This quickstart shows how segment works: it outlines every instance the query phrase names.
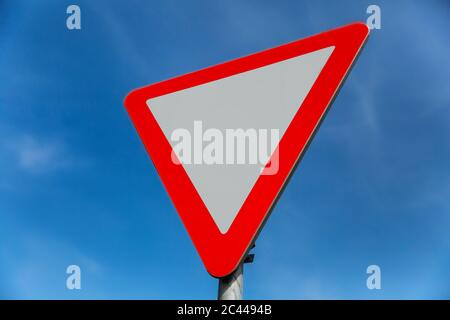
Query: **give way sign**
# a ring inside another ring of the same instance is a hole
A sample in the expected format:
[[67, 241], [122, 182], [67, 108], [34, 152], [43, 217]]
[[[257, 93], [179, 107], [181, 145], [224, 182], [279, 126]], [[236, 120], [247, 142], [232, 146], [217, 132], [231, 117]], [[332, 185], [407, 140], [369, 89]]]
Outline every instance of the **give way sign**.
[[257, 237], [284, 185], [312, 138], [343, 81], [368, 36], [369, 30], [365, 24], [355, 23], [336, 29], [151, 85], [133, 91], [126, 97], [125, 106], [136, 129], [208, 272], [215, 277], [223, 277], [233, 272], [243, 260]]

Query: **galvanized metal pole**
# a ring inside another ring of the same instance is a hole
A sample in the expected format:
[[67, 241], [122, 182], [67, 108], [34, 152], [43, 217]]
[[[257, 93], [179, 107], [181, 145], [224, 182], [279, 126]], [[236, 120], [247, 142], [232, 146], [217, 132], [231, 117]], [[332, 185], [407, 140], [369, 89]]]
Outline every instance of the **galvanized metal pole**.
[[231, 274], [225, 277], [219, 279], [218, 300], [243, 300], [243, 263], [241, 263], [237, 269]]

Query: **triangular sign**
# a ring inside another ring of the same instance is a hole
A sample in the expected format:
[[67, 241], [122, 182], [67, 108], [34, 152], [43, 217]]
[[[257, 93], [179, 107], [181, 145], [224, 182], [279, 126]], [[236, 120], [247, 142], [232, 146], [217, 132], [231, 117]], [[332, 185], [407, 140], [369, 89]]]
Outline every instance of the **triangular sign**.
[[340, 28], [188, 74], [138, 89], [129, 94], [125, 101], [126, 108], [195, 246], [209, 273], [216, 277], [223, 277], [234, 271], [243, 260], [263, 225], [283, 186], [318, 127], [335, 95], [368, 36], [368, 27], [361, 23], [354, 23]]

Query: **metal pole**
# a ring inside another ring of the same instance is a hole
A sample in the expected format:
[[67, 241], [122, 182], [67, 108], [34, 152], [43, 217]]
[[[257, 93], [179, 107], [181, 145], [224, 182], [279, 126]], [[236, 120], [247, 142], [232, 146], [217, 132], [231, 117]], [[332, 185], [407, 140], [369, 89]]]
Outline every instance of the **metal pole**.
[[233, 273], [225, 277], [219, 279], [218, 300], [243, 300], [243, 262]]

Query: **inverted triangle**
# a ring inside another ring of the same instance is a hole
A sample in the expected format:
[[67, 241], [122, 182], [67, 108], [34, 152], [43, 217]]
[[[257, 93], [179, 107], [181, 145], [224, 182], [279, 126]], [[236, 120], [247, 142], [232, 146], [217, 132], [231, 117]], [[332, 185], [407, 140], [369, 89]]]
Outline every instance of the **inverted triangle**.
[[[330, 104], [368, 35], [368, 29], [363, 23], [356, 23], [314, 36], [155, 84], [136, 90], [128, 95], [125, 102], [128, 112], [181, 218], [209, 273], [217, 277], [228, 275], [237, 267], [256, 238], [264, 223], [283, 186], [319, 125]], [[280, 128], [281, 138], [276, 150], [279, 154], [277, 174], [262, 174], [257, 167], [216, 168], [176, 164], [172, 160], [173, 142], [169, 136], [175, 128], [190, 128], [195, 120], [202, 120], [205, 127], [226, 128]], [[227, 111], [234, 115], [227, 117]]]
[[[202, 152], [202, 148], [194, 150], [194, 132], [195, 122], [201, 122], [203, 132], [211, 127], [224, 134], [227, 129], [260, 130], [277, 129], [281, 139], [332, 52], [335, 47], [328, 47], [283, 61], [204, 84], [147, 100], [147, 104], [172, 147], [181, 142], [171, 138], [172, 134], [181, 128], [189, 131], [190, 156], [189, 163], [183, 163], [183, 166], [221, 233], [225, 234], [228, 230], [261, 173], [260, 163], [249, 163], [247, 156], [246, 163], [223, 163], [217, 164], [193, 163], [193, 152]], [[227, 155], [223, 153], [223, 159]]]

